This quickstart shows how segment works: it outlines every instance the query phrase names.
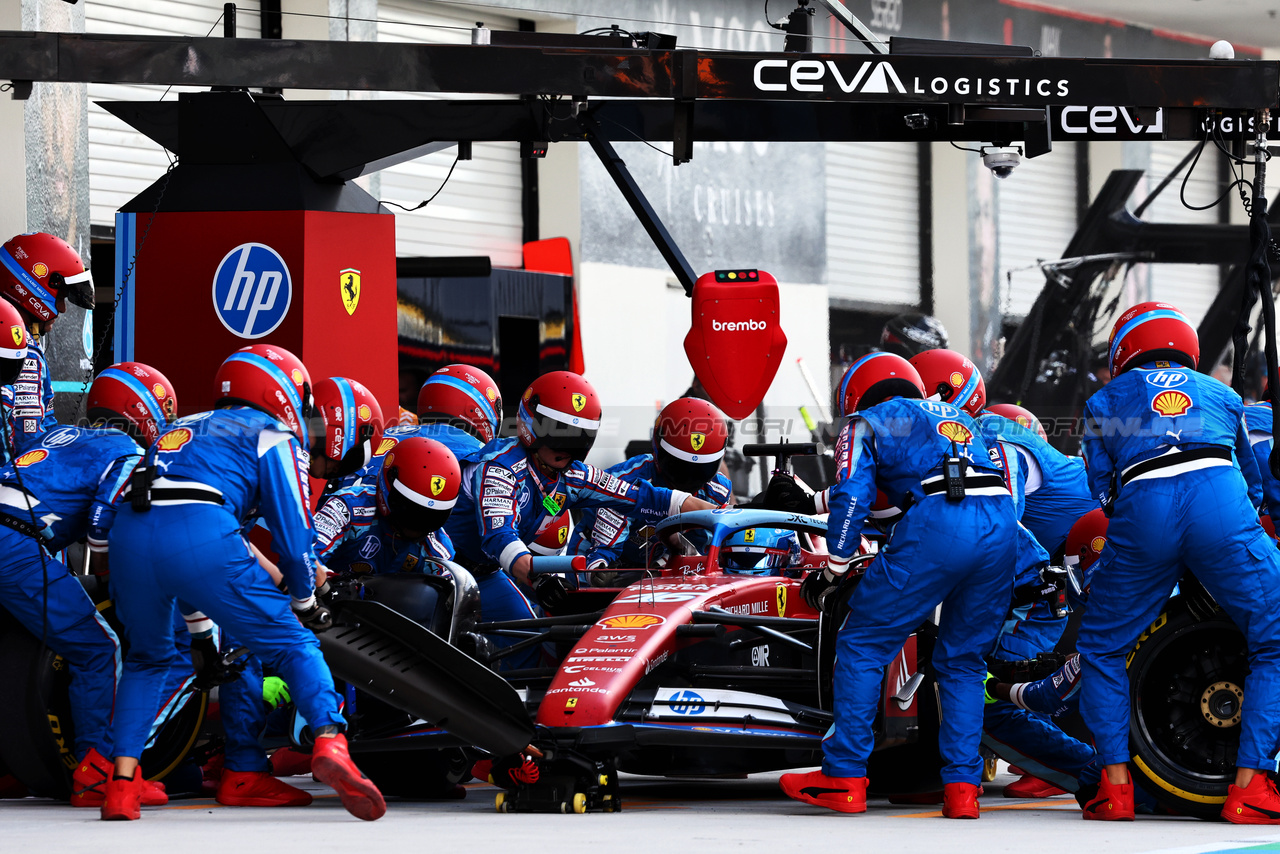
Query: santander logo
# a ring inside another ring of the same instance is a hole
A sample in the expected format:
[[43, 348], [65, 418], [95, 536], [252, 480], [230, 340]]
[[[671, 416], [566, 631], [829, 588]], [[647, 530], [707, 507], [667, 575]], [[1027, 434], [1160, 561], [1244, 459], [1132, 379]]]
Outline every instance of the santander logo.
[[712, 319], [712, 331], [754, 331], [765, 330], [768, 326], [767, 322], [752, 320], [734, 322], [730, 321], [724, 322]]

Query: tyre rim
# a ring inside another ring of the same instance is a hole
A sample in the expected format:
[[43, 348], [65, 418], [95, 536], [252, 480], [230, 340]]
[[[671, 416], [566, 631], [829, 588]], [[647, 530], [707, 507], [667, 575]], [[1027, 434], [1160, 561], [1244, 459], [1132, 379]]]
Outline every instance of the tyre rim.
[[1136, 722], [1160, 762], [1206, 783], [1223, 785], [1234, 772], [1239, 740], [1244, 678], [1248, 671], [1244, 639], [1233, 625], [1217, 621], [1191, 626], [1171, 637], [1143, 667], [1138, 680], [1139, 687], [1133, 710]]

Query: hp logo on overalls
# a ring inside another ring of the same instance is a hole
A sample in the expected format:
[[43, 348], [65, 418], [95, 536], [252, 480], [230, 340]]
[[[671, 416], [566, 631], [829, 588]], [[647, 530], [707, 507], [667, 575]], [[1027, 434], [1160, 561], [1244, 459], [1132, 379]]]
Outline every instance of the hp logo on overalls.
[[213, 300], [215, 311], [221, 323], [236, 336], [248, 339], [261, 338], [276, 330], [283, 321], [290, 307], [292, 291], [290, 273], [281, 255], [265, 244], [247, 243], [233, 248], [220, 262], [213, 281]]

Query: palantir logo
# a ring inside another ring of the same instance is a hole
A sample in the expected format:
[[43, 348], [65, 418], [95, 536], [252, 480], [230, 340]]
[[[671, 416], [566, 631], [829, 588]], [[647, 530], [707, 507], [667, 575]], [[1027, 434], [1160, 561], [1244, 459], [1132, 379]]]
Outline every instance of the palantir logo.
[[258, 243], [246, 243], [232, 249], [220, 262], [213, 281], [213, 299], [215, 311], [221, 323], [236, 336], [248, 339], [262, 338], [277, 329], [287, 314], [291, 301], [292, 290], [290, 273], [282, 257], [271, 247]]

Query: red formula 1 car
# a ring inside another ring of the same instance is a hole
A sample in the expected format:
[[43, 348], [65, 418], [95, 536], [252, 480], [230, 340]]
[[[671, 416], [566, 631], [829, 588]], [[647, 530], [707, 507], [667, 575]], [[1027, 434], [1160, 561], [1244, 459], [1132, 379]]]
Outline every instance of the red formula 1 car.
[[[621, 809], [616, 773], [676, 776], [732, 776], [820, 764], [822, 736], [832, 723], [830, 686], [835, 621], [812, 610], [799, 594], [802, 572], [825, 565], [826, 556], [803, 548], [799, 563], [784, 576], [733, 575], [721, 569], [721, 544], [746, 528], [782, 528], [795, 531], [808, 546], [827, 532], [823, 519], [763, 510], [729, 509], [679, 515], [658, 526], [657, 536], [669, 537], [694, 527], [709, 532], [707, 554], [676, 557], [665, 567], [621, 590], [582, 589], [568, 609], [588, 613], [559, 613], [547, 619], [480, 625], [478, 631], [539, 630], [556, 643], [559, 665], [547, 671], [508, 672], [508, 679], [520, 688], [538, 727], [532, 741], [544, 754], [539, 782], [498, 795], [499, 811], [576, 811]], [[886, 671], [883, 709], [876, 722], [877, 754], [872, 779], [888, 792], [937, 789], [936, 718], [927, 664], [934, 628], [929, 623], [914, 633]], [[564, 571], [569, 559], [539, 559], [533, 571]]]

